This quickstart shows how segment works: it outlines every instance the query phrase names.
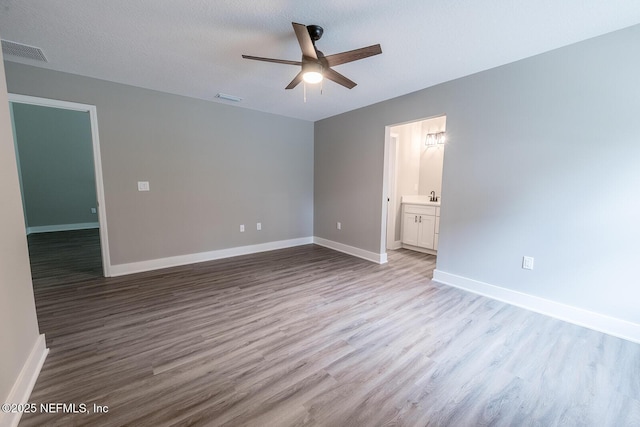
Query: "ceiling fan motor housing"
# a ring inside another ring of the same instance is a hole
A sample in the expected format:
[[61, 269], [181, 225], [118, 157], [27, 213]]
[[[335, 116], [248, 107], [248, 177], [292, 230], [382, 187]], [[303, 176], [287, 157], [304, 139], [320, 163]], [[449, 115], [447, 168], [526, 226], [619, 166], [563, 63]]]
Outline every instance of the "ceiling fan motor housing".
[[308, 25], [307, 27], [310, 37], [314, 43], [322, 37], [323, 33], [323, 29], [321, 26], [317, 25]]

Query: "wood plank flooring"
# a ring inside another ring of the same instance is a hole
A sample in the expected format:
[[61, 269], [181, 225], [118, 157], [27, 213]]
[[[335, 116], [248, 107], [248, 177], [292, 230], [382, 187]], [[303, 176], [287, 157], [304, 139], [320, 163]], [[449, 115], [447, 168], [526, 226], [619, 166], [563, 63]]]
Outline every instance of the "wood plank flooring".
[[[314, 245], [305, 246], [110, 279], [65, 273], [67, 283], [33, 274], [39, 324], [51, 350], [30, 401], [108, 405], [107, 414], [24, 414], [20, 426], [60, 425], [115, 426], [514, 426], [640, 426], [640, 346], [632, 343], [430, 281], [436, 257], [404, 250], [391, 252], [389, 263], [381, 266]], [[50, 255], [46, 246], [31, 246], [32, 254]], [[44, 259], [34, 260], [43, 269]]]
[[37, 233], [28, 236], [32, 276], [35, 287], [40, 288], [64, 284], [81, 283], [87, 280], [103, 277], [99, 229], [86, 229], [61, 232]]

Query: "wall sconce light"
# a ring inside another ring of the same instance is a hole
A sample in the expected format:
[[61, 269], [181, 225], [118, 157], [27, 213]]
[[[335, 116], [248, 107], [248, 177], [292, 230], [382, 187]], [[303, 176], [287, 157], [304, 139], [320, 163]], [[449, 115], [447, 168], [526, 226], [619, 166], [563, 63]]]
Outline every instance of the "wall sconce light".
[[446, 139], [445, 132], [439, 132], [437, 133], [431, 133], [427, 134], [425, 142], [426, 147], [427, 146], [433, 146], [437, 145], [444, 144]]

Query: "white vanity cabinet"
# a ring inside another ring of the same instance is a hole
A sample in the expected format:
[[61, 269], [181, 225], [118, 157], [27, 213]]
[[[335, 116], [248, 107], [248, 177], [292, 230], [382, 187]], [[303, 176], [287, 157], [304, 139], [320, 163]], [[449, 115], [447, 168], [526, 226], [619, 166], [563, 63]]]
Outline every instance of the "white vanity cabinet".
[[402, 244], [404, 248], [435, 254], [437, 249], [439, 226], [439, 206], [431, 206], [420, 204], [411, 204], [403, 203], [402, 208], [403, 217], [402, 226]]

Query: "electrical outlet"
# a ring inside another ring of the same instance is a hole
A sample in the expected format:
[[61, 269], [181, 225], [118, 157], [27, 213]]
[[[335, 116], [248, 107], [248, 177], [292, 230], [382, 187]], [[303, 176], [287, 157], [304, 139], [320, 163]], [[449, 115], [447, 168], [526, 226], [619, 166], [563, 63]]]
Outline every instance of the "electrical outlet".
[[338, 230], [341, 230], [341, 222], [337, 222], [337, 226], [336, 224]]
[[94, 207], [90, 208], [90, 212], [93, 214], [96, 214], [97, 212], [96, 208], [92, 208]]
[[260, 222], [258, 222], [256, 226], [256, 227], [259, 232], [262, 228], [262, 226]]
[[245, 227], [243, 223], [241, 226], [240, 224], [240, 232], [245, 232]]
[[532, 257], [527, 256], [523, 256], [522, 267], [524, 269], [533, 270], [534, 266], [534, 258]]
[[139, 181], [138, 184], [138, 191], [150, 191], [149, 182], [147, 181]]

